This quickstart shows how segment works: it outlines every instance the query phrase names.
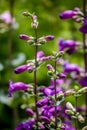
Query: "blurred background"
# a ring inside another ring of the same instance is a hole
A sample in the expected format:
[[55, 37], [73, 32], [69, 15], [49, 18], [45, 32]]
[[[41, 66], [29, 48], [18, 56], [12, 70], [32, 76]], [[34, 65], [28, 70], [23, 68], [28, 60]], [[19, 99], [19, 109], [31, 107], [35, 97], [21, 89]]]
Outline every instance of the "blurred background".
[[[34, 57], [34, 48], [33, 46], [29, 46], [25, 41], [19, 39], [19, 35], [21, 34], [25, 34], [34, 36], [34, 33], [32, 28], [31, 27], [31, 20], [23, 16], [22, 14], [24, 11], [28, 11], [32, 13], [35, 12], [35, 13], [38, 17], [39, 24], [38, 31], [38, 35], [39, 37], [49, 35], [53, 35], [55, 36], [55, 40], [44, 45], [39, 47], [39, 50], [43, 50], [46, 56], [47, 55], [51, 55], [53, 51], [57, 51], [58, 49], [58, 39], [62, 37], [66, 40], [71, 39], [82, 42], [82, 35], [78, 30], [80, 26], [81, 25], [72, 21], [74, 20], [69, 20], [61, 21], [59, 17], [59, 13], [69, 9], [73, 10], [75, 8], [73, 7], [78, 7], [82, 10], [82, 0], [71, 0], [73, 1], [67, 0], [0, 0], [0, 15], [7, 11], [9, 11], [14, 19], [14, 25], [12, 29], [10, 25], [8, 25], [2, 24], [2, 21], [0, 21], [0, 130], [13, 130], [14, 128], [18, 123], [20, 121], [25, 118], [26, 118], [26, 114], [24, 110], [20, 108], [21, 104], [25, 101], [24, 98], [21, 93], [17, 94], [12, 98], [8, 98], [8, 82], [11, 78], [14, 82], [21, 81], [27, 83], [32, 83], [33, 81], [33, 74], [29, 74], [28, 72], [25, 72], [19, 75], [14, 74], [13, 69], [18, 66], [26, 63], [26, 60], [33, 59]], [[47, 70], [45, 64], [39, 69], [38, 74], [38, 84], [41, 85], [49, 85], [49, 78], [47, 75]], [[77, 52], [79, 53], [74, 54], [70, 57], [66, 55], [65, 59], [67, 59], [72, 63], [76, 63], [82, 67], [83, 67], [82, 54], [82, 52]], [[79, 56], [80, 54], [80, 58], [78, 58]]]

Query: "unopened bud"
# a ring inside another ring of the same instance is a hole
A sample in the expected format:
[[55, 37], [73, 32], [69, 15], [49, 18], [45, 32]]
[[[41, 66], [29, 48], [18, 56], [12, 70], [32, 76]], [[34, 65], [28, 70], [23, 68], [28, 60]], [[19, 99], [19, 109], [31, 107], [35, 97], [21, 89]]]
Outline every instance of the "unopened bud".
[[53, 72], [52, 71], [48, 71], [48, 74], [51, 78], [53, 76]]
[[74, 115], [74, 112], [70, 110], [65, 110], [66, 115], [67, 114]]
[[68, 109], [74, 111], [72, 112], [76, 112], [75, 108], [74, 108], [70, 102], [68, 102], [67, 101], [66, 106]]
[[31, 18], [32, 14], [28, 12], [23, 12], [23, 15], [28, 17], [29, 15]]
[[74, 91], [73, 89], [69, 89], [71, 90], [67, 90], [65, 93], [65, 96], [69, 96], [73, 95]]
[[82, 115], [79, 115], [78, 118], [79, 122], [84, 123], [85, 120], [84, 119]]

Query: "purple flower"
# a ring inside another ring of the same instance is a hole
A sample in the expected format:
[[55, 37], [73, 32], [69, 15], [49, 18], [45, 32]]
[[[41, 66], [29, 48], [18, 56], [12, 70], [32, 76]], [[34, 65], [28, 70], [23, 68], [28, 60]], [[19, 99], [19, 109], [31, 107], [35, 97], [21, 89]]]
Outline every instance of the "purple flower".
[[24, 40], [28, 41], [30, 38], [29, 36], [24, 34], [20, 34], [19, 38], [22, 40]]
[[50, 119], [49, 118], [45, 116], [41, 116], [40, 119], [41, 120], [48, 124], [50, 124]]
[[24, 122], [20, 123], [15, 129], [16, 130], [31, 130], [33, 125], [35, 121], [35, 119], [31, 119], [31, 120]]
[[8, 96], [11, 97], [13, 92], [17, 91], [22, 90], [24, 91], [29, 89], [29, 85], [22, 82], [19, 82], [13, 83], [10, 79], [9, 83], [9, 87], [8, 92], [9, 92]]
[[29, 108], [28, 109], [27, 107], [26, 112], [29, 116], [33, 116], [34, 114], [33, 110]]
[[65, 49], [67, 53], [70, 54], [74, 53], [76, 51], [76, 47], [80, 44], [78, 42], [71, 40], [65, 40], [61, 38], [60, 40], [59, 38], [59, 51], [64, 51]]
[[39, 59], [43, 62], [51, 59], [51, 56], [45, 56], [47, 57], [44, 56]]
[[74, 130], [76, 129], [72, 126], [71, 122], [67, 121], [63, 124], [65, 124], [65, 130]]
[[79, 29], [80, 31], [81, 32], [85, 34], [87, 33], [87, 18], [85, 18], [85, 20], [81, 28]]
[[68, 74], [69, 73], [75, 72], [75, 74], [79, 74], [83, 71], [78, 65], [74, 64], [69, 64], [66, 60], [63, 66], [64, 68], [64, 73]]
[[7, 11], [3, 13], [0, 15], [0, 20], [1, 20], [6, 23], [9, 24], [12, 22], [12, 18], [11, 17], [10, 12]]
[[37, 107], [41, 107], [47, 104], [48, 104], [48, 103], [50, 99], [49, 98], [45, 98], [40, 100], [37, 102]]
[[86, 85], [87, 87], [87, 72], [84, 77], [79, 80], [79, 84], [85, 87]]
[[50, 35], [46, 36], [43, 38], [47, 41], [50, 41], [54, 39], [54, 36]]
[[19, 74], [27, 70], [28, 66], [27, 65], [23, 65], [21, 66], [20, 66], [14, 69], [14, 72], [17, 74]]
[[43, 57], [44, 56], [44, 52], [42, 51], [38, 51], [37, 54], [37, 58], [39, 58], [39, 59]]
[[53, 70], [53, 69], [52, 65], [48, 64], [47, 65], [47, 69], [49, 70]]
[[60, 18], [65, 20], [68, 19], [72, 18], [77, 15], [79, 14], [80, 10], [79, 8], [75, 8], [74, 10], [67, 10], [63, 12], [59, 15]]

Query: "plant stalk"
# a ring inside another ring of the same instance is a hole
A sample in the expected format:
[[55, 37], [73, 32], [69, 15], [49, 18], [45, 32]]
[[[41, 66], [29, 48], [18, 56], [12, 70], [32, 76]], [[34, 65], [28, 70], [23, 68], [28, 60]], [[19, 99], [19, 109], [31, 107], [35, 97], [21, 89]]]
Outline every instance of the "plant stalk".
[[39, 116], [38, 118], [38, 112], [37, 103], [38, 99], [37, 86], [37, 53], [38, 49], [37, 40], [37, 29], [34, 29], [35, 33], [36, 40], [35, 44], [36, 42], [35, 47], [35, 65], [34, 78], [34, 88], [35, 102], [35, 108], [36, 116], [36, 120], [37, 130], [38, 130], [38, 120]]
[[[85, 73], [87, 73], [87, 51], [86, 53], [87, 48], [86, 39], [86, 34], [83, 34], [83, 45], [84, 57], [84, 61], [85, 69]], [[84, 16], [86, 19], [86, 0], [83, 0], [83, 10]], [[86, 106], [85, 117], [87, 121], [87, 93], [86, 91], [85, 98], [85, 104]]]
[[56, 104], [57, 100], [57, 96], [56, 83], [56, 59], [54, 65], [55, 73], [54, 71], [55, 75], [54, 80], [54, 84], [55, 96], [55, 130], [57, 129], [57, 108]]

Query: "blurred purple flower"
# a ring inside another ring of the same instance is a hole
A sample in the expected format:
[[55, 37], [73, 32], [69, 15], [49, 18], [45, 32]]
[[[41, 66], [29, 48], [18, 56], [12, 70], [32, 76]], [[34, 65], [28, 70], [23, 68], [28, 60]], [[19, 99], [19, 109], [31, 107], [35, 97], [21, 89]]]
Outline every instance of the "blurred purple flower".
[[3, 13], [0, 15], [0, 20], [1, 20], [6, 23], [9, 24], [12, 22], [12, 18], [11, 17], [10, 12], [7, 11]]
[[49, 70], [53, 70], [53, 66], [51, 64], [47, 64], [47, 69]]
[[74, 130], [76, 129], [72, 126], [71, 122], [67, 121], [63, 124], [65, 124], [65, 130]]
[[54, 39], [54, 36], [52, 35], [47, 35], [49, 36], [45, 36], [44, 38], [46, 41], [50, 41]]
[[21, 40], [25, 40], [27, 41], [31, 38], [29, 36], [24, 34], [20, 34], [19, 37]]
[[29, 116], [33, 116], [34, 114], [33, 110], [29, 108], [28, 109], [27, 107], [26, 112]]
[[33, 119], [30, 120], [25, 122], [20, 123], [15, 129], [16, 130], [31, 130], [33, 125], [35, 121], [34, 117]]
[[40, 100], [37, 102], [37, 107], [41, 107], [47, 104], [48, 104], [48, 103], [50, 99], [49, 98], [45, 98]]
[[17, 74], [19, 74], [27, 70], [28, 66], [27, 65], [23, 65], [21, 66], [20, 66], [14, 69], [14, 72]]
[[41, 116], [40, 119], [41, 120], [48, 124], [50, 124], [50, 119], [46, 116]]
[[13, 92], [17, 91], [22, 90], [24, 91], [29, 89], [29, 85], [22, 82], [18, 82], [14, 83], [10, 80], [9, 82], [9, 86], [8, 93], [9, 91], [8, 96], [11, 97]]
[[82, 67], [81, 69], [78, 65], [74, 64], [69, 64], [68, 61], [65, 61], [63, 65], [64, 69], [64, 73], [68, 74], [69, 73], [76, 72], [74, 73], [79, 75], [82, 71], [83, 73]]
[[67, 10], [61, 13], [60, 13], [59, 17], [62, 19], [66, 20], [67, 19], [73, 18], [75, 16], [79, 14], [80, 10], [79, 8], [75, 8], [74, 10]]
[[44, 56], [44, 52], [42, 51], [38, 51], [37, 54], [37, 58], [39, 58], [39, 59], [43, 57]]
[[80, 44], [78, 42], [71, 40], [65, 40], [61, 38], [60, 40], [59, 38], [59, 44], [58, 42], [59, 46], [59, 51], [64, 51], [64, 50], [69, 54], [71, 54], [75, 52], [76, 51], [76, 47]]
[[79, 84], [85, 87], [86, 85], [87, 87], [87, 72], [84, 77], [79, 80]]
[[79, 29], [80, 31], [81, 32], [85, 34], [87, 33], [87, 17], [86, 17], [84, 22], [81, 28]]

